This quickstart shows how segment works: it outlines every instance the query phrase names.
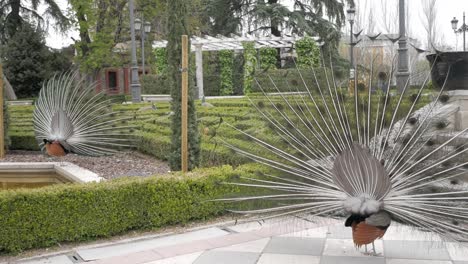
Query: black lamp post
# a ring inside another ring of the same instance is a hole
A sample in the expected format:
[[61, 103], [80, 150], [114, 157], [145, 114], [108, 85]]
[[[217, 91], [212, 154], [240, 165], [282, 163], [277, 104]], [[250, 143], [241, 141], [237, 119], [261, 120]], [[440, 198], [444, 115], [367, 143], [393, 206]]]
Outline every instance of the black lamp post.
[[132, 92], [132, 102], [136, 103], [141, 102], [141, 86], [139, 82], [138, 69], [137, 61], [136, 56], [135, 33], [134, 10], [134, 0], [129, 0], [130, 21], [131, 41], [131, 84], [130, 84]]
[[465, 12], [463, 12], [463, 22], [462, 26], [458, 29], [457, 29], [459, 20], [458, 22], [455, 16], [451, 22], [452, 26], [452, 28], [455, 33], [463, 33], [463, 51], [466, 51], [466, 33], [468, 30], [468, 25], [466, 24], [465, 17]]
[[[145, 47], [144, 49], [145, 38], [146, 34], [150, 33], [151, 29], [151, 23], [147, 21], [142, 23], [142, 22], [143, 21], [138, 18], [136, 18], [135, 21], [135, 30], [140, 31], [141, 29], [141, 49], [142, 55], [141, 53], [142, 59], [142, 74], [144, 75], [146, 74], [145, 67]], [[143, 25], [143, 30], [142, 28]]]
[[353, 27], [355, 16], [355, 9], [354, 7], [350, 7], [347, 11], [348, 16], [348, 20], [350, 24], [350, 62], [351, 66], [350, 71], [350, 79], [354, 79], [355, 77], [354, 55], [353, 52], [354, 45], [353, 44]]

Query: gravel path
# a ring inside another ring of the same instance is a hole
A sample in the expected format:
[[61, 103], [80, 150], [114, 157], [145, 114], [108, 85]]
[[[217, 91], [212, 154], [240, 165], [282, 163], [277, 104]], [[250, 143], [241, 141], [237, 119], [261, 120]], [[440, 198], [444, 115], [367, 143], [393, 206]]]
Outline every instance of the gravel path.
[[158, 174], [166, 174], [170, 169], [167, 163], [156, 159], [150, 156], [135, 152], [120, 152], [112, 156], [93, 157], [81, 156], [74, 154], [68, 154], [62, 159], [50, 157], [40, 152], [26, 151], [12, 151], [6, 154], [6, 158], [0, 161], [1, 162], [70, 162], [94, 172], [103, 177], [109, 179], [127, 176], [148, 176]]

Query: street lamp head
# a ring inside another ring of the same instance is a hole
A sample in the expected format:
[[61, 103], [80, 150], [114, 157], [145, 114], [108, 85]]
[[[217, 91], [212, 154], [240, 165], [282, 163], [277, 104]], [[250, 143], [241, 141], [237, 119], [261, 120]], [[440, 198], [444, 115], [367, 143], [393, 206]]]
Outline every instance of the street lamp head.
[[141, 30], [142, 23], [140, 19], [138, 18], [137, 18], [134, 20], [135, 30], [139, 31], [140, 30]]
[[144, 29], [145, 33], [149, 33], [151, 30], [151, 23], [149, 22], [145, 22], [144, 25]]
[[457, 29], [458, 25], [458, 21], [455, 16], [451, 22], [452, 28], [455, 32]]
[[350, 7], [347, 11], [348, 17], [348, 21], [352, 23], [353, 22], [354, 22], [355, 17], [355, 13], [356, 11], [354, 7]]

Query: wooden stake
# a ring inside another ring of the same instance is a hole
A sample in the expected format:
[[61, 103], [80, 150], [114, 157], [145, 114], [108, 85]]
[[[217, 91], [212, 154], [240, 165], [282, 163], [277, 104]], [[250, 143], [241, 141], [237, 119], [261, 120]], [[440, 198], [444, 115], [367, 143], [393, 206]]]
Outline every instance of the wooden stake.
[[183, 172], [188, 172], [188, 36], [183, 34], [182, 39], [182, 81], [181, 104], [181, 140], [182, 138], [181, 147], [181, 167]]

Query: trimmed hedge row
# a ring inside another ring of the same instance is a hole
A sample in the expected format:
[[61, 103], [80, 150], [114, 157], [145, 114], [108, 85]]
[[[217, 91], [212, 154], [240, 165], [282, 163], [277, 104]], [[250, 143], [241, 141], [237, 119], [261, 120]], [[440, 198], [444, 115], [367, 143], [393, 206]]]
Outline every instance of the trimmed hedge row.
[[0, 252], [18, 252], [26, 249], [53, 246], [61, 242], [80, 241], [115, 235], [130, 230], [156, 229], [164, 226], [182, 224], [195, 220], [205, 220], [225, 213], [225, 207], [230, 205], [220, 202], [208, 202], [212, 199], [250, 191], [233, 185], [221, 184], [226, 181], [237, 181], [241, 176], [256, 177], [258, 171], [266, 170], [259, 166], [250, 164], [234, 169], [229, 166], [207, 169], [198, 169], [184, 175], [180, 173], [175, 173], [164, 176], [141, 178], [125, 178], [98, 183], [80, 184], [65, 184], [30, 190], [26, 189], [12, 190], [0, 192], [0, 248]]

